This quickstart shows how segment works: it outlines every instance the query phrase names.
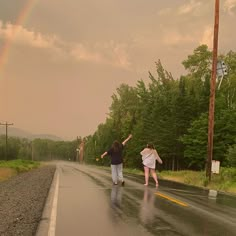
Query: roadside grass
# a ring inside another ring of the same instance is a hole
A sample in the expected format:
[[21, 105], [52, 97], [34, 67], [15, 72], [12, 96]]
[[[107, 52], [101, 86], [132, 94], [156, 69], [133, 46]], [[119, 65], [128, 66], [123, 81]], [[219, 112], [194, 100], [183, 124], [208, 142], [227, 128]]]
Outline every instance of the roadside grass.
[[179, 182], [194, 186], [203, 187], [210, 189], [232, 193], [236, 193], [236, 168], [229, 168], [221, 167], [220, 169], [220, 173], [218, 174], [212, 174], [211, 181], [210, 183], [206, 177], [205, 171], [191, 171], [187, 170], [181, 171], [163, 171], [159, 173], [159, 177], [163, 179]]
[[159, 173], [159, 177], [163, 179], [179, 182], [186, 184], [191, 185], [202, 187], [206, 187], [206, 183], [205, 185], [206, 180], [205, 173], [202, 171], [196, 171], [185, 170], [181, 171], [163, 171]]
[[40, 166], [40, 163], [38, 162], [26, 160], [16, 159], [18, 160], [6, 161], [0, 161], [0, 181], [5, 180], [19, 173], [31, 170]]
[[232, 184], [231, 184], [228, 189], [228, 192], [236, 194], [236, 182]]
[[208, 185], [207, 187], [210, 188], [222, 191], [224, 191], [232, 193], [236, 193], [236, 168], [229, 168], [221, 167], [220, 170], [220, 174], [217, 175], [215, 174], [212, 175], [212, 180]]

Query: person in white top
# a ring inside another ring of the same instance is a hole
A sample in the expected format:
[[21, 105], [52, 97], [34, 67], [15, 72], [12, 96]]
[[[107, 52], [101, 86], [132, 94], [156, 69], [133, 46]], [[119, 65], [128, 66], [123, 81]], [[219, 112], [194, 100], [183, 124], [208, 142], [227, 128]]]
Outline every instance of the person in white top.
[[143, 149], [140, 153], [142, 156], [142, 161], [144, 168], [145, 180], [145, 184], [143, 185], [147, 186], [149, 181], [149, 172], [151, 172], [151, 174], [154, 180], [155, 180], [156, 186], [158, 186], [158, 181], [157, 176], [155, 171], [156, 165], [156, 160], [161, 164], [163, 163], [157, 152], [152, 144], [147, 144], [147, 147]]

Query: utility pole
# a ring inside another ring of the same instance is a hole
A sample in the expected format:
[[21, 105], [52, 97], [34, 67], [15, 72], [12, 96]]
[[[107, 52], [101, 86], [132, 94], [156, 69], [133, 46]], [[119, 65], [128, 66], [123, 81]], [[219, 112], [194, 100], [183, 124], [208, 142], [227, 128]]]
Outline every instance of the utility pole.
[[34, 161], [34, 152], [33, 139], [31, 142], [31, 160]]
[[5, 143], [6, 141], [5, 154], [5, 159], [7, 162], [8, 158], [8, 151], [7, 147], [8, 143], [7, 140], [8, 142], [8, 126], [13, 125], [13, 123], [9, 123], [5, 122], [6, 123], [0, 123], [0, 125], [4, 125], [6, 129], [6, 139]]
[[213, 49], [213, 54], [212, 69], [211, 80], [210, 95], [209, 108], [208, 129], [208, 146], [207, 151], [208, 157], [207, 155], [206, 175], [209, 179], [210, 182], [211, 180], [211, 169], [213, 153], [213, 146], [214, 126], [214, 120], [215, 100], [215, 91], [216, 83], [217, 63], [218, 43], [219, 20], [219, 0], [215, 0], [215, 17], [214, 28]]

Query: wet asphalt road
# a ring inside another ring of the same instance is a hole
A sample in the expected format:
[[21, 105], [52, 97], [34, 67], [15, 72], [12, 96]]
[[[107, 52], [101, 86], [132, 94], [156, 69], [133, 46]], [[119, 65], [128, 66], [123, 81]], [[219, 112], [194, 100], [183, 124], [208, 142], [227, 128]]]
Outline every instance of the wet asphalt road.
[[199, 235], [236, 235], [236, 197], [217, 193], [216, 198], [214, 193], [203, 190], [165, 181], [159, 181], [160, 185], [157, 190], [151, 183], [148, 187], [143, 186], [143, 178], [124, 174], [125, 178], [125, 186], [113, 186], [111, 180], [111, 174], [107, 171], [73, 163], [62, 162], [57, 165], [58, 187], [58, 196], [56, 210], [56, 217], [55, 236], [61, 236], [68, 235], [73, 236], [82, 235], [88, 236], [92, 235], [111, 236], [121, 235], [128, 236], [133, 235], [137, 236], [142, 235], [186, 235], [190, 236]]

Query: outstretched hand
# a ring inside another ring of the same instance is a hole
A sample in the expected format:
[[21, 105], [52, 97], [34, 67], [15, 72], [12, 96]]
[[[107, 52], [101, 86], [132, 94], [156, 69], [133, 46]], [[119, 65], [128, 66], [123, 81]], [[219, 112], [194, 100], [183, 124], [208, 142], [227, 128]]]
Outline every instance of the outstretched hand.
[[107, 152], [105, 152], [101, 155], [101, 159], [103, 159], [106, 154], [107, 156]]
[[132, 138], [132, 134], [130, 134], [122, 143], [124, 146], [127, 142], [128, 141]]

